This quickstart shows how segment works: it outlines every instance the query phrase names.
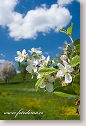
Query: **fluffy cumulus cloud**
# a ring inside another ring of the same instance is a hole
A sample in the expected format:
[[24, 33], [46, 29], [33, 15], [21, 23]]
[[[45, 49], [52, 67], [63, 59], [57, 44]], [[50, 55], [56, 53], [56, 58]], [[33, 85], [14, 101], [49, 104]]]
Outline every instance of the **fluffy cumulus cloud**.
[[58, 0], [57, 2], [60, 6], [70, 4], [75, 0]]
[[53, 31], [58, 31], [60, 27], [61, 28], [64, 27], [70, 22], [71, 18], [71, 16], [68, 10], [64, 7], [65, 8], [61, 7], [58, 7], [56, 3], [55, 5], [52, 5], [50, 9], [44, 8], [36, 8], [35, 10], [31, 10], [27, 12], [26, 16], [23, 18], [20, 17], [20, 22], [22, 23], [19, 23], [15, 22], [15, 21], [8, 25], [10, 33], [10, 36], [15, 38], [16, 39], [25, 38], [23, 39], [30, 38], [34, 38], [35, 40], [36, 36], [37, 38], [38, 32], [46, 33], [50, 32], [51, 29], [55, 30]]
[[[47, 8], [45, 4], [44, 3], [41, 7], [37, 7], [33, 10], [29, 10], [26, 15], [21, 14], [15, 11], [14, 9], [17, 4], [18, 4], [18, 0], [0, 0], [0, 25], [8, 27], [9, 31], [9, 36], [15, 39], [15, 40], [24, 39], [35, 39], [40, 31], [41, 32], [45, 35], [51, 31], [51, 30], [55, 30], [53, 31], [58, 32], [59, 29], [64, 27], [68, 25], [68, 24], [71, 20], [72, 17], [69, 11], [66, 7], [62, 6], [58, 6], [58, 4], [52, 4], [50, 8]], [[70, 1], [72, 2], [73, 0], [63, 0], [63, 2], [67, 1], [66, 2], [65, 4], [68, 4], [69, 2]], [[61, 5], [64, 3], [61, 3], [62, 0], [58, 0], [59, 5]]]
[[80, 2], [80, 0], [57, 0], [58, 5], [60, 6], [64, 6], [70, 4], [74, 1]]
[[13, 23], [13, 15], [14, 11], [13, 13], [15, 5], [19, 2], [16, 0], [0, 0], [0, 25], [3, 26], [4, 26], [11, 23], [12, 21]]

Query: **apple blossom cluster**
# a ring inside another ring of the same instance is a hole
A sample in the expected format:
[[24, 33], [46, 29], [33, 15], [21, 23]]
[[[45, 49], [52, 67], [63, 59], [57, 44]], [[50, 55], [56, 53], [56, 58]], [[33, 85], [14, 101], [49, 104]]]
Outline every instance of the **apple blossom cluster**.
[[[24, 62], [24, 61], [28, 63], [28, 67], [27, 65], [26, 69], [28, 72], [28, 73], [32, 74], [32, 79], [34, 74], [36, 75], [38, 80], [42, 80], [41, 79], [43, 80], [39, 83], [41, 84], [38, 84], [38, 87], [43, 88], [45, 88], [48, 92], [52, 92], [53, 90], [53, 86], [56, 79], [59, 78], [64, 78], [64, 80], [62, 79], [62, 86], [65, 86], [71, 83], [72, 82], [72, 78], [71, 73], [72, 73], [74, 69], [71, 67], [67, 61], [68, 61], [68, 59], [66, 55], [61, 55], [60, 58], [62, 62], [63, 63], [59, 63], [58, 61], [57, 65], [54, 60], [52, 59], [51, 61], [50, 56], [46, 57], [43, 55], [41, 50], [36, 48], [30, 48], [32, 49], [27, 51], [31, 54], [29, 56], [25, 49], [22, 52], [18, 51], [17, 52], [17, 57], [15, 57], [15, 61], [20, 62], [20, 63]], [[59, 69], [54, 68], [53, 63], [55, 66], [56, 64], [58, 68]]]

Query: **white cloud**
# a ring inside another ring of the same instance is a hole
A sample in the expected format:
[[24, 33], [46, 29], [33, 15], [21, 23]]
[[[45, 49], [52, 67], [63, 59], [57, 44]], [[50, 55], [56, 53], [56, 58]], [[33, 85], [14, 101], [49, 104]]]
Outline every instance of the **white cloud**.
[[50, 53], [48, 52], [44, 52], [44, 54], [48, 55]]
[[4, 59], [0, 59], [0, 64], [1, 64], [6, 61]]
[[80, 2], [80, 0], [75, 0], [78, 2]]
[[[69, 11], [66, 7], [60, 6], [59, 6], [56, 4], [52, 4], [50, 8], [47, 8], [45, 4], [44, 4], [40, 7], [36, 7], [35, 10], [29, 10], [25, 16], [24, 15], [14, 11], [14, 9], [16, 5], [18, 2], [18, 0], [0, 0], [0, 25], [3, 26], [7, 26], [9, 30], [9, 36], [15, 39], [15, 40], [24, 39], [36, 39], [36, 36], [37, 38], [39, 32], [42, 32], [45, 36], [47, 32], [48, 33], [52, 30], [54, 30], [54, 32], [58, 32], [60, 28], [65, 27], [68, 25], [71, 20], [72, 17]], [[73, 0], [70, 0], [71, 1]]]
[[0, 56], [5, 57], [5, 55], [1, 53]]
[[62, 50], [62, 47], [60, 46], [57, 48]]
[[74, 1], [80, 2], [80, 0], [57, 0], [57, 4], [60, 6], [64, 6], [70, 4]]
[[19, 2], [16, 0], [0, 0], [0, 25], [3, 26], [4, 26], [11, 23], [12, 21], [13, 23], [13, 13], [15, 5]]
[[57, 3], [61, 6], [69, 4], [70, 4], [75, 0], [58, 0]]

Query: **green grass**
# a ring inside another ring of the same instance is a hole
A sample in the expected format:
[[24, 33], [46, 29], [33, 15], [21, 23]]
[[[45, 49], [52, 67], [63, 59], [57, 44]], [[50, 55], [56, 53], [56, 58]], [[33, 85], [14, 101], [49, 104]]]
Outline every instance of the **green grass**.
[[[31, 80], [29, 75], [27, 75], [26, 80], [26, 82], [21, 82], [21, 78], [20, 74], [15, 76], [10, 80], [10, 83], [6, 85], [1, 80], [0, 83], [0, 119], [3, 120], [78, 120], [80, 119], [80, 115], [76, 114], [76, 108], [74, 105], [74, 103], [75, 99], [73, 98], [70, 99], [66, 98], [59, 97], [52, 93], [49, 93], [42, 89], [35, 91], [35, 85], [36, 79]], [[15, 119], [15, 114], [11, 113], [12, 114], [4, 114], [4, 112], [17, 112], [22, 109], [23, 109], [24, 112], [26, 112], [30, 110], [30, 112], [43, 112], [43, 114], [22, 114], [18, 115]]]

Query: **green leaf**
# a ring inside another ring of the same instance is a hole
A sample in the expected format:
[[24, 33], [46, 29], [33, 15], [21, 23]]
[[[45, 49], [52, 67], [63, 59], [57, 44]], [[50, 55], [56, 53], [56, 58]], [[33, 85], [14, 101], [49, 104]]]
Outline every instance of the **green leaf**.
[[74, 91], [72, 86], [68, 85], [69, 86], [63, 86], [65, 87], [59, 86], [54, 89], [54, 92], [60, 92], [64, 93], [68, 95], [76, 95], [76, 93]]
[[36, 83], [35, 86], [38, 91], [38, 88], [40, 85], [44, 80], [44, 78], [40, 78]]
[[78, 45], [79, 43], [80, 45], [80, 39], [76, 39], [74, 42], [74, 46]]
[[76, 51], [77, 54], [80, 55], [80, 39], [78, 39], [74, 41], [74, 44]]
[[77, 53], [79, 56], [80, 52], [80, 44], [79, 44], [75, 46], [76, 48]]
[[21, 66], [21, 62], [18, 62], [18, 66]]
[[73, 25], [73, 24], [72, 22], [70, 27], [68, 27], [67, 32], [67, 34], [72, 35]]
[[32, 54], [31, 58], [41, 58], [41, 55], [33, 54]]
[[79, 95], [80, 95], [80, 85], [77, 84], [73, 84], [73, 88], [75, 92]]
[[37, 58], [41, 58], [42, 56], [41, 55], [37, 55]]
[[77, 84], [80, 85], [80, 73], [76, 75], [74, 79], [73, 84]]
[[54, 57], [54, 61], [57, 65], [58, 63], [58, 62]]
[[72, 82], [73, 88], [73, 89], [79, 96], [80, 94], [80, 74], [77, 74], [74, 79], [73, 84]]
[[60, 32], [62, 32], [66, 34], [67, 34], [67, 31], [64, 29], [60, 29]]
[[71, 61], [71, 66], [74, 67], [79, 64], [80, 64], [80, 56], [76, 55]]
[[39, 71], [39, 73], [45, 75], [53, 73], [59, 71], [57, 69], [52, 67], [53, 68], [44, 68]]
[[66, 97], [73, 96], [77, 96], [75, 95], [69, 94], [61, 92], [54, 92], [55, 94], [61, 97]]
[[52, 63], [51, 59], [50, 62], [49, 60], [47, 66], [50, 66]]
[[27, 58], [24, 58], [24, 62], [27, 62]]

